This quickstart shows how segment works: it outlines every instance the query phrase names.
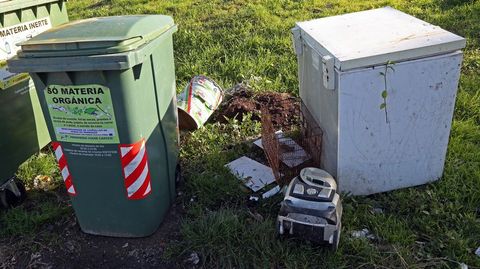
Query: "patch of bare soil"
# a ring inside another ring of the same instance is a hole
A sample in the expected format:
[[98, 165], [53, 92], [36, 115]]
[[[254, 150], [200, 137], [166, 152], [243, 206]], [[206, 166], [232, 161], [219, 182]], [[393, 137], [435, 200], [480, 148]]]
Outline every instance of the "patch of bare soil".
[[168, 261], [164, 259], [163, 254], [168, 245], [180, 239], [180, 226], [181, 216], [184, 214], [180, 199], [173, 205], [160, 227], [153, 235], [143, 238], [118, 238], [89, 235], [82, 232], [73, 213], [67, 217], [54, 223], [44, 225], [39, 233], [33, 237], [0, 239], [0, 268], [179, 268], [178, 261]]

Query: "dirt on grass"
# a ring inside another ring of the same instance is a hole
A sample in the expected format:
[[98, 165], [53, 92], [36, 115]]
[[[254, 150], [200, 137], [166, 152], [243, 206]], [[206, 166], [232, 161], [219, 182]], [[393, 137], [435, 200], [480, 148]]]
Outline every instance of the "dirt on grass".
[[285, 93], [271, 92], [255, 93], [244, 88], [241, 89], [234, 92], [230, 98], [226, 100], [219, 109], [213, 116], [213, 121], [217, 121], [226, 123], [228, 119], [235, 119], [242, 121], [247, 113], [252, 113], [252, 120], [260, 121], [260, 111], [262, 107], [268, 108], [271, 116], [272, 122], [275, 128], [284, 129], [288, 129], [294, 124], [298, 122], [298, 115], [300, 115], [300, 108], [298, 99], [289, 94]]
[[[82, 232], [73, 212], [53, 222], [43, 225], [36, 234], [0, 239], [0, 268], [167, 268], [182, 267], [182, 256], [178, 260], [166, 260], [163, 255], [168, 245], [180, 239], [180, 228], [181, 218], [184, 214], [184, 210], [181, 204], [181, 198], [178, 198], [176, 203], [172, 206], [158, 230], [153, 235], [142, 238], [117, 238], [92, 235]], [[67, 199], [67, 193], [61, 194]], [[25, 202], [30, 203], [37, 202], [32, 200]], [[179, 262], [180, 264], [173, 264]]]

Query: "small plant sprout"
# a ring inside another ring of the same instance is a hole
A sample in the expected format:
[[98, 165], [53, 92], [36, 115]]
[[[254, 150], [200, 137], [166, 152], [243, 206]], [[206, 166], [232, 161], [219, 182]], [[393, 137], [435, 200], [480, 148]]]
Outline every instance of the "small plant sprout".
[[387, 102], [388, 92], [388, 81], [387, 77], [388, 75], [388, 71], [390, 70], [395, 73], [395, 69], [393, 68], [394, 62], [390, 61], [389, 61], [385, 64], [385, 68], [383, 72], [379, 72], [380, 75], [383, 76], [384, 82], [384, 88], [382, 92], [381, 91], [381, 96], [383, 99], [383, 103], [380, 104], [380, 109], [385, 111], [385, 120], [387, 124], [389, 123], [388, 112]]

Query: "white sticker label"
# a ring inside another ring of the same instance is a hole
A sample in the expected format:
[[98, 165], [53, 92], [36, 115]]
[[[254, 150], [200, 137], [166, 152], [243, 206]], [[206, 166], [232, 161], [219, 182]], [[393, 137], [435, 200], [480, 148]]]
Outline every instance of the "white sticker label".
[[109, 129], [91, 129], [71, 128], [57, 128], [57, 133], [61, 135], [72, 135], [87, 136], [91, 136], [98, 137], [96, 136], [105, 137], [112, 137], [115, 135], [115, 131], [113, 128]]
[[55, 136], [57, 141], [75, 143], [98, 144], [119, 144], [118, 132], [110, 89], [106, 86], [96, 85], [50, 85], [45, 88], [44, 93], [52, 124], [55, 129]]
[[20, 49], [19, 43], [23, 42], [51, 28], [52, 28], [50, 17], [47, 17], [3, 28], [0, 28], [0, 90], [5, 89], [28, 78], [28, 74], [22, 74], [12, 73], [8, 71], [7, 60], [17, 55], [17, 53]]

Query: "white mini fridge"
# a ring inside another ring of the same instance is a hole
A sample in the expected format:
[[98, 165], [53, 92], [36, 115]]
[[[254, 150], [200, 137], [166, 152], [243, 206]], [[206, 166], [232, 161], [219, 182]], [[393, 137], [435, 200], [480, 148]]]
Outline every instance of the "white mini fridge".
[[389, 7], [296, 23], [293, 30], [294, 48], [297, 55], [301, 99], [323, 130], [322, 167], [337, 178], [340, 191], [356, 195], [366, 195], [423, 184], [437, 180], [442, 176], [449, 137], [462, 60], [461, 49], [465, 47], [465, 39], [450, 32]]

